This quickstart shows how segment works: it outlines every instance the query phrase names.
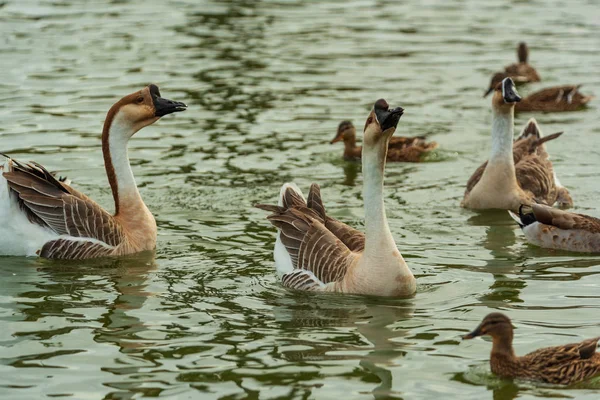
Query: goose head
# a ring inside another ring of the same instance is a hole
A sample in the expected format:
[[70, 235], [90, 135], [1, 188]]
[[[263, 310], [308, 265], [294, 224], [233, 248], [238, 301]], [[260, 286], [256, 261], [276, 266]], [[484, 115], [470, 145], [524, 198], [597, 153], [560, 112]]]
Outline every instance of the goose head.
[[159, 89], [156, 85], [151, 84], [141, 90], [124, 97], [119, 101], [109, 110], [105, 123], [105, 131], [114, 129], [122, 135], [127, 136], [123, 139], [128, 139], [141, 129], [152, 124], [162, 117], [169, 114], [186, 110], [187, 106], [183, 103], [170, 100], [161, 97]]
[[390, 138], [394, 133], [401, 116], [403, 115], [404, 109], [400, 107], [390, 109], [388, 103], [383, 99], [379, 99], [375, 103], [366, 121], [364, 129], [364, 136], [363, 143], [364, 147], [371, 147], [376, 146], [379, 144], [385, 144], [386, 150]]
[[337, 132], [335, 137], [329, 143], [332, 144], [338, 142], [342, 140], [345, 142], [350, 142], [355, 140], [356, 136], [356, 130], [352, 122], [348, 121], [342, 121], [338, 126]]
[[505, 78], [498, 84], [494, 90], [494, 94], [492, 100], [492, 106], [495, 111], [501, 113], [508, 113], [512, 111], [514, 107], [515, 103], [520, 102], [521, 98], [518, 93], [515, 86], [514, 81], [510, 78]]
[[464, 340], [475, 338], [475, 337], [489, 335], [495, 340], [502, 338], [512, 338], [513, 332], [513, 328], [510, 320], [506, 315], [496, 312], [488, 314], [476, 328], [471, 332], [463, 337]]
[[499, 83], [501, 83], [504, 79], [508, 77], [507, 73], [499, 72], [493, 75], [488, 89], [483, 95], [484, 99], [486, 97], [495, 90]]

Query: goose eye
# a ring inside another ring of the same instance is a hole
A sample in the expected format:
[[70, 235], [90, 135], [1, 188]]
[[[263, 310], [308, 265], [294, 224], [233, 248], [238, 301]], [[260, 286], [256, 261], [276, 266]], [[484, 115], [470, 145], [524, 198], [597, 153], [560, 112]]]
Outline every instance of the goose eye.
[[369, 117], [367, 121], [367, 125], [369, 125], [373, 122], [373, 118], [371, 117]]
[[139, 97], [136, 99], [136, 103], [139, 104], [143, 103], [144, 101], [143, 97]]

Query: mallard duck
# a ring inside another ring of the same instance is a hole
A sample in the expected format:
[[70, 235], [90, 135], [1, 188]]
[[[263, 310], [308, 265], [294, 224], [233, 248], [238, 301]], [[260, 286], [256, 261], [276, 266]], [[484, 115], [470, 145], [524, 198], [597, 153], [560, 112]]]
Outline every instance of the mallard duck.
[[124, 97], [110, 108], [105, 120], [102, 136], [102, 147], [107, 175], [115, 203], [115, 214], [111, 215], [95, 202], [66, 183], [62, 182], [37, 162], [23, 163], [8, 157], [6, 163], [0, 168], [3, 172], [0, 181], [0, 253], [4, 255], [39, 256], [52, 259], [83, 259], [130, 254], [155, 249], [157, 232], [155, 219], [142, 200], [132, 172], [127, 153], [127, 143], [134, 134], [144, 127], [152, 124], [165, 115], [185, 110], [185, 104], [162, 98], [156, 84]]
[[[426, 137], [422, 136], [414, 137], [392, 137], [388, 146], [388, 151], [386, 159], [389, 162], [420, 162], [423, 155], [437, 147], [437, 142], [427, 142]], [[332, 144], [343, 140], [344, 144], [344, 151], [343, 156], [345, 160], [353, 161], [360, 160], [361, 157], [362, 147], [356, 145], [356, 130], [351, 121], [343, 121], [339, 124], [336, 136], [329, 142]]]
[[461, 207], [473, 209], [503, 209], [517, 211], [521, 204], [542, 203], [550, 205], [557, 203], [562, 207], [572, 207], [572, 200], [567, 189], [562, 186], [556, 177], [545, 147], [545, 143], [560, 136], [562, 132], [543, 137], [537, 122], [532, 118], [525, 126], [519, 137], [513, 143], [514, 105], [521, 100], [511, 78], [505, 78], [496, 89], [492, 101], [493, 116], [492, 129], [492, 148], [489, 160], [478, 168], [468, 181]]
[[512, 345], [513, 339], [513, 329], [510, 319], [502, 313], [495, 312], [487, 315], [475, 330], [463, 337], [463, 339], [471, 339], [475, 337], [487, 335], [491, 336], [493, 340], [493, 345], [490, 358], [490, 365], [493, 373], [504, 378], [517, 378], [536, 381], [551, 384], [567, 385], [583, 381], [600, 373], [600, 353], [596, 353], [597, 343], [600, 337], [590, 339], [577, 343], [568, 344], [560, 346], [542, 348], [520, 357], [516, 356]]
[[267, 218], [278, 230], [274, 253], [275, 265], [284, 287], [297, 290], [348, 293], [382, 296], [410, 296], [416, 291], [416, 284], [414, 276], [398, 250], [386, 218], [383, 194], [384, 169], [389, 140], [395, 131], [404, 110], [400, 107], [391, 109], [385, 100], [380, 99], [375, 104], [367, 119], [364, 130], [364, 141], [362, 168], [364, 178], [363, 195], [365, 207], [365, 234], [327, 215], [321, 198], [319, 186], [313, 183], [306, 200], [296, 185], [287, 183], [281, 188], [278, 205], [256, 204], [258, 208], [271, 212]]
[[516, 106], [515, 110], [518, 112], [528, 112], [532, 111], [551, 112], [574, 111], [582, 109], [594, 96], [584, 95], [578, 91], [581, 85], [565, 85], [543, 89], [533, 93], [523, 98]]
[[510, 211], [511, 216], [521, 227], [528, 242], [541, 247], [579, 252], [600, 253], [600, 219], [585, 215], [555, 209], [539, 204], [532, 204], [528, 206], [520, 206], [518, 215]]
[[526, 43], [522, 42], [518, 44], [517, 52], [518, 62], [509, 65], [505, 67], [503, 72], [499, 72], [493, 75], [488, 91], [484, 95], [485, 98], [489, 93], [493, 92], [497, 84], [501, 82], [504, 78], [510, 77], [516, 84], [532, 82], [539, 82], [541, 79], [535, 68], [531, 66], [528, 62], [529, 51]]

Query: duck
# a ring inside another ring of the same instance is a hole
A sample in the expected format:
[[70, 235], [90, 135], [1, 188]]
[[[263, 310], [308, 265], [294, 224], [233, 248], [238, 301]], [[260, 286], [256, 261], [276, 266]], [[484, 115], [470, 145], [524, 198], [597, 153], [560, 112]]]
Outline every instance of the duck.
[[562, 85], [543, 89], [524, 97], [516, 106], [515, 110], [518, 112], [560, 112], [577, 111], [583, 109], [595, 96], [581, 94], [579, 89], [582, 85]]
[[[581, 94], [578, 89], [583, 85], [563, 85], [543, 89], [522, 98], [515, 106], [515, 112], [554, 112], [577, 111], [583, 109], [595, 96]], [[498, 73], [493, 76], [490, 85], [490, 89], [484, 94], [484, 98], [490, 93], [505, 79], [510, 76], [505, 73]], [[512, 78], [515, 82], [519, 82], [518, 78]]]
[[551, 205], [556, 204], [564, 208], [572, 207], [573, 201], [568, 190], [560, 182], [557, 178], [545, 147], [545, 143], [559, 137], [564, 132], [560, 132], [544, 137], [535, 118], [530, 119], [514, 142], [514, 107], [521, 99], [511, 78], [506, 78], [496, 87], [492, 102], [493, 117], [492, 126], [492, 148], [490, 158], [475, 171], [468, 181], [461, 206], [470, 209], [500, 209], [517, 211], [522, 204], [540, 203]]
[[600, 353], [596, 352], [599, 337], [585, 340], [581, 342], [551, 347], [542, 348], [522, 356], [516, 356], [513, 347], [513, 326], [508, 316], [498, 312], [494, 312], [487, 315], [479, 325], [471, 332], [463, 337], [464, 340], [487, 335], [492, 337], [493, 341], [490, 359], [490, 366], [493, 373], [503, 378], [530, 380], [549, 384], [568, 385], [581, 382], [600, 374]]
[[600, 253], [600, 219], [587, 215], [555, 209], [541, 204], [533, 204], [529, 205], [521, 205], [518, 214], [509, 211], [511, 216], [521, 228], [527, 241], [531, 244], [545, 248], [587, 253]]
[[517, 54], [518, 62], [509, 65], [505, 67], [503, 72], [498, 72], [493, 75], [490, 85], [484, 96], [485, 97], [494, 91], [496, 85], [504, 79], [510, 77], [514, 82], [518, 84], [541, 81], [541, 78], [535, 68], [528, 63], [529, 51], [527, 44], [524, 42], [520, 42], [517, 48]]
[[162, 98], [157, 86], [152, 84], [142, 89], [126, 96], [113, 105], [107, 113], [102, 133], [102, 148], [106, 172], [115, 204], [115, 213], [111, 214], [90, 198], [73, 188], [65, 181], [58, 179], [43, 166], [35, 162], [21, 162], [5, 155], [5, 161], [0, 170], [0, 254], [15, 256], [38, 256], [49, 259], [78, 260], [131, 254], [156, 249], [157, 226], [154, 218], [140, 196], [129, 161], [127, 147], [129, 139], [139, 130], [154, 123], [165, 115], [186, 110], [187, 106], [183, 103]]
[[[392, 137], [389, 142], [386, 160], [389, 162], [420, 162], [424, 154], [437, 148], [437, 142], [427, 142], [426, 137], [422, 136], [409, 137], [403, 136], [401, 137]], [[351, 121], [342, 121], [338, 126], [336, 136], [329, 142], [332, 144], [343, 140], [344, 144], [344, 149], [343, 158], [348, 161], [357, 161], [361, 159], [362, 147], [356, 145], [356, 130]]]
[[284, 184], [280, 191], [278, 205], [256, 204], [256, 207], [271, 213], [267, 218], [278, 230], [274, 251], [275, 266], [282, 285], [288, 289], [313, 292], [327, 292], [392, 297], [405, 297], [413, 295], [416, 290], [415, 277], [399, 251], [390, 230], [386, 216], [383, 193], [384, 183], [384, 173], [389, 142], [404, 111], [401, 107], [391, 108], [384, 99], [379, 99], [374, 105], [365, 123], [362, 168], [364, 178], [363, 193], [365, 216], [365, 234], [327, 215], [318, 184], [311, 184], [307, 199], [293, 182]]
[[521, 82], [537, 82], [541, 81], [540, 75], [538, 73], [535, 68], [528, 63], [529, 53], [528, 45], [524, 42], [519, 42], [517, 49], [517, 54], [518, 62], [509, 65], [505, 67], [504, 72], [508, 74], [511, 77], [519, 77]]

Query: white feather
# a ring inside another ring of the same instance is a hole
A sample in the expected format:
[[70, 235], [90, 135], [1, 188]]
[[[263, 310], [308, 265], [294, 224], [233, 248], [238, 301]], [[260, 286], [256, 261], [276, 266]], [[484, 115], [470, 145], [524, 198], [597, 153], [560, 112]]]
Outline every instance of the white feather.
[[[290, 256], [280, 237], [282, 233], [278, 230], [277, 236], [274, 248], [274, 259], [277, 273], [280, 279], [285, 274], [292, 272], [294, 269], [292, 261]], [[306, 201], [301, 191], [295, 183], [285, 183], [281, 188], [278, 201], [279, 206], [283, 206], [283, 197], [288, 188], [292, 189]]]

